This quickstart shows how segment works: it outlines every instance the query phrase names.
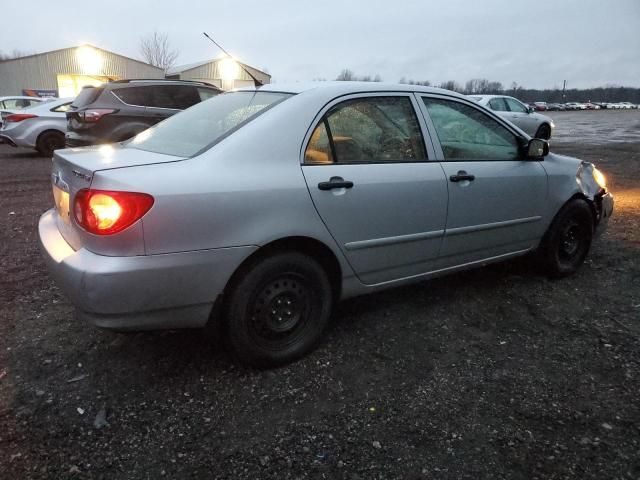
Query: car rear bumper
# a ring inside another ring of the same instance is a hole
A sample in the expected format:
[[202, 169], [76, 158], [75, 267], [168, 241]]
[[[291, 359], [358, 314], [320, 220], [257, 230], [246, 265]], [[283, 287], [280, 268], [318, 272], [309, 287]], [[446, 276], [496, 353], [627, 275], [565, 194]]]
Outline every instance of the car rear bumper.
[[64, 240], [56, 225], [56, 211], [50, 210], [42, 215], [39, 222], [39, 237], [41, 250], [49, 269], [57, 283], [77, 309], [79, 317], [99, 327], [118, 330], [143, 330], [173, 328], [190, 328], [203, 327], [209, 319], [215, 300], [222, 294], [228, 280], [239, 264], [258, 247], [252, 246], [206, 250], [158, 255], [115, 257], [99, 255], [82, 248], [76, 251]]

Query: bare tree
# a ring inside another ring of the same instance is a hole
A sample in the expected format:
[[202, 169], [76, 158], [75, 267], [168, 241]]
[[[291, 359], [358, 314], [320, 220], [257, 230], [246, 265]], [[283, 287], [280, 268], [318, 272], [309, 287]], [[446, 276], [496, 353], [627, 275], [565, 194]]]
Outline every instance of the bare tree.
[[174, 65], [179, 54], [178, 50], [172, 49], [168, 38], [168, 34], [155, 31], [140, 39], [140, 52], [145, 61], [152, 65], [160, 68], [165, 72]]
[[354, 72], [349, 69], [343, 69], [340, 73], [336, 79], [338, 81], [351, 81], [355, 80], [355, 77]]
[[442, 83], [441, 83], [439, 87], [445, 89], [454, 91], [458, 92], [462, 92], [463, 91], [462, 87], [455, 81], [453, 80], [449, 80]]
[[340, 81], [351, 81], [374, 82], [381, 82], [382, 80], [381, 76], [378, 74], [372, 77], [371, 75], [357, 76], [352, 70], [348, 69], [343, 69], [335, 80]]

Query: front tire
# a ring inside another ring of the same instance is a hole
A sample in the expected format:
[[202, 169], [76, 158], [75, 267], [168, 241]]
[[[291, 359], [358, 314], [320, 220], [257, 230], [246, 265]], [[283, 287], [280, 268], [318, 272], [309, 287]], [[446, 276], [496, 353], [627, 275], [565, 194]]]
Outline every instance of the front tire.
[[226, 304], [226, 335], [233, 354], [242, 362], [258, 368], [272, 367], [288, 363], [313, 350], [319, 342], [329, 320], [332, 304], [332, 290], [326, 271], [313, 259], [296, 251], [276, 254], [262, 259], [251, 265], [232, 286]]
[[539, 139], [549, 140], [551, 136], [551, 129], [549, 125], [547, 124], [541, 124], [536, 133], [535, 138], [541, 138]]
[[575, 199], [566, 204], [556, 216], [545, 236], [541, 251], [542, 261], [549, 276], [553, 278], [561, 278], [575, 273], [583, 263], [590, 249], [594, 228], [592, 212], [588, 204], [583, 200]]

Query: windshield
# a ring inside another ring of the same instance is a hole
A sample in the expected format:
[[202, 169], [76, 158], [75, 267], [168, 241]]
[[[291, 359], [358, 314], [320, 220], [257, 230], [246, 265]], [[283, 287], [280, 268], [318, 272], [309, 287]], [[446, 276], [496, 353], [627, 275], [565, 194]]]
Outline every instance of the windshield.
[[175, 115], [153, 127], [139, 134], [128, 143], [125, 147], [182, 157], [191, 157], [209, 148], [224, 138], [251, 121], [270, 108], [290, 97], [293, 94], [274, 92], [244, 91], [218, 95]]

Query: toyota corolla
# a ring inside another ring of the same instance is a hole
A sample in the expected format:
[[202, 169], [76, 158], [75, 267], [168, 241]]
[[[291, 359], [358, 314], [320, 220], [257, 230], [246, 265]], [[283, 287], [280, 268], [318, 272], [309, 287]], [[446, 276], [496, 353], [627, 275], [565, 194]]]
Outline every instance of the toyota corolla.
[[172, 117], [121, 144], [55, 151], [51, 182], [56, 206], [42, 215], [39, 224], [39, 241], [51, 272], [84, 319], [100, 327], [117, 330], [202, 327], [210, 321], [223, 321], [226, 341], [240, 360], [253, 365], [270, 366], [286, 363], [315, 348], [338, 300], [532, 253], [553, 277], [575, 273], [587, 256], [593, 237], [606, 225], [614, 206], [603, 175], [592, 163], [550, 153], [546, 141], [532, 138], [488, 109], [463, 96], [445, 90], [407, 85], [338, 82], [289, 86], [273, 85], [221, 94]]

